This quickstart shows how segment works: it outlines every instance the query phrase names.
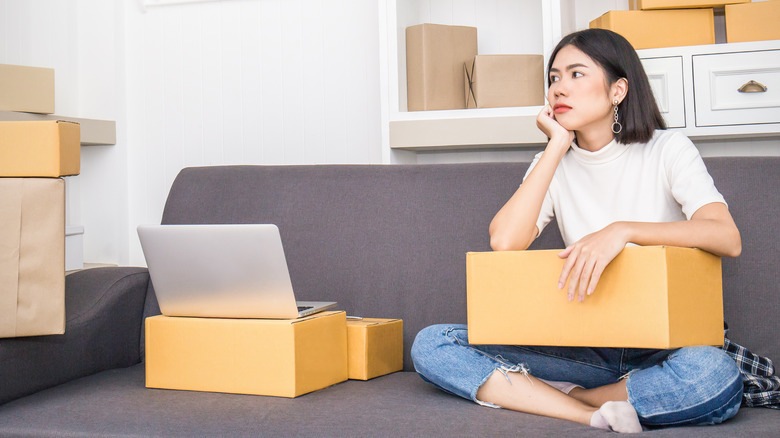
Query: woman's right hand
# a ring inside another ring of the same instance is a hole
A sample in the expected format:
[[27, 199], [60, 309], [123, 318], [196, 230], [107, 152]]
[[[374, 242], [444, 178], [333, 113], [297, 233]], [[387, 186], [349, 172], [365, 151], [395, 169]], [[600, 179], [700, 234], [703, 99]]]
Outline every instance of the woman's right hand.
[[548, 104], [542, 108], [536, 119], [537, 126], [550, 140], [557, 139], [561, 139], [560, 143], [565, 144], [567, 149], [574, 139], [575, 134], [562, 126], [554, 117], [554, 113], [552, 107]]

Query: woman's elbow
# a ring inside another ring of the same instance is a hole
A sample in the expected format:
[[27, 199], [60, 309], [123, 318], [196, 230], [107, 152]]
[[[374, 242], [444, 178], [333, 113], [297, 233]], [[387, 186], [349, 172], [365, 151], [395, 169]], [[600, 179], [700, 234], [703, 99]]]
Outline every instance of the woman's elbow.
[[729, 235], [728, 243], [724, 249], [722, 256], [735, 258], [741, 255], [742, 249], [741, 236], [738, 230], [735, 226]]
[[530, 243], [523, 245], [517, 243], [517, 242], [507, 238], [503, 236], [499, 236], [492, 234], [490, 240], [490, 246], [493, 251], [518, 251], [527, 249]]

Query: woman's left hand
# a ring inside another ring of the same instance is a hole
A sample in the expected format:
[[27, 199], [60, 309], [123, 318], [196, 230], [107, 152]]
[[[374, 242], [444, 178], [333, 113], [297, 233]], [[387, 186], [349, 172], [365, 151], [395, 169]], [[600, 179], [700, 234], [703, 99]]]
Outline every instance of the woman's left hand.
[[595, 290], [601, 275], [606, 267], [622, 250], [628, 241], [625, 227], [620, 223], [613, 223], [601, 230], [586, 236], [568, 247], [558, 255], [566, 260], [562, 270], [558, 285], [559, 289], [563, 289], [568, 277], [569, 281], [568, 290], [568, 300], [572, 301], [577, 293], [580, 302], [584, 301], [585, 296], [592, 294]]

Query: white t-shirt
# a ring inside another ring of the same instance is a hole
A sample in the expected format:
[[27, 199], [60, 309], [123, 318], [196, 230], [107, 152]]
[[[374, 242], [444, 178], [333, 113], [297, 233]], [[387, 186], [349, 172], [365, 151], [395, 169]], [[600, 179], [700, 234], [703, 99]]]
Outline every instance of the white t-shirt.
[[[564, 243], [568, 245], [617, 221], [668, 222], [689, 219], [700, 207], [713, 202], [726, 203], [707, 171], [699, 152], [687, 137], [677, 132], [657, 130], [649, 143], [624, 145], [613, 141], [597, 152], [589, 152], [573, 144], [559, 164], [547, 192], [536, 224], [540, 233], [555, 215]], [[538, 153], [525, 175], [526, 178], [543, 154]]]

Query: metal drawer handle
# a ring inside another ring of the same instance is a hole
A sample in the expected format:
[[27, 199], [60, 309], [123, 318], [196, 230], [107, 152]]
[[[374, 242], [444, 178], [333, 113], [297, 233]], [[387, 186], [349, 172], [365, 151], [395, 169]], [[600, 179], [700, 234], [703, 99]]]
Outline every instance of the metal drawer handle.
[[767, 90], [766, 86], [754, 80], [750, 80], [750, 81], [742, 85], [738, 90], [739, 92], [744, 93], [753, 93], [766, 92]]

